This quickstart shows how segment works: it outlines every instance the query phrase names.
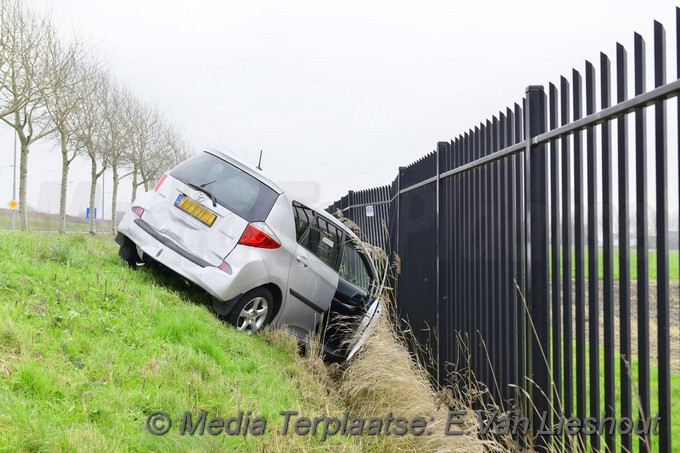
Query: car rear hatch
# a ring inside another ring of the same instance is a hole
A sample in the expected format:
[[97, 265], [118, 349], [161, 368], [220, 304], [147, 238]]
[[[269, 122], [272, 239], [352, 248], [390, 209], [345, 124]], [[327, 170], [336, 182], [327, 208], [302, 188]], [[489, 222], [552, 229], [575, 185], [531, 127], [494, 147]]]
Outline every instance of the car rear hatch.
[[217, 156], [206, 152], [197, 155], [179, 165], [168, 174], [156, 189], [158, 196], [144, 207], [143, 221], [184, 249], [217, 267], [237, 244], [244, 230], [250, 222], [265, 221], [277, 197], [278, 193], [258, 179]]

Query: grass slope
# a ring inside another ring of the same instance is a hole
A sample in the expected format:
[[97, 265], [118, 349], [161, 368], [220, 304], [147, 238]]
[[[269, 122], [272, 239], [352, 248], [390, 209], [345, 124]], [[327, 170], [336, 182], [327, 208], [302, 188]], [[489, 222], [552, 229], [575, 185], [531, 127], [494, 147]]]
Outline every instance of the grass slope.
[[[0, 414], [0, 449], [27, 451], [127, 451], [131, 450], [168, 451], [280, 450], [326, 448], [355, 450], [354, 439], [335, 435], [323, 442], [311, 436], [282, 436], [276, 432], [282, 424], [281, 410], [296, 410], [308, 416], [343, 413], [339, 405], [313, 377], [304, 371], [294, 343], [276, 332], [250, 338], [223, 323], [210, 312], [205, 295], [179, 281], [145, 269], [131, 270], [118, 259], [112, 238], [92, 238], [86, 235], [47, 235], [24, 233], [0, 233]], [[186, 409], [196, 416], [200, 410], [206, 410], [210, 416], [231, 417], [247, 409], [267, 420], [265, 436], [181, 436], [175, 427]], [[169, 413], [175, 425], [165, 436], [152, 436], [145, 428], [146, 416], [157, 409]]]

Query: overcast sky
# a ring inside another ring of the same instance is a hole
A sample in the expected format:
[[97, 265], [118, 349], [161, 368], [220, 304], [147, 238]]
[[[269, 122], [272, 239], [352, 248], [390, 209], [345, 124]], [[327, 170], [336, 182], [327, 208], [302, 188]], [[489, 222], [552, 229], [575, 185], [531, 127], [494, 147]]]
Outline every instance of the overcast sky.
[[[46, 3], [60, 27], [77, 30], [91, 44], [119, 81], [129, 85], [139, 97], [155, 105], [182, 128], [197, 152], [208, 147], [224, 150], [249, 163], [256, 163], [260, 148], [265, 151], [262, 166], [268, 176], [277, 181], [317, 182], [321, 189], [319, 204], [333, 201], [350, 190], [391, 183], [400, 165], [406, 165], [433, 149], [439, 140], [449, 140], [522, 98], [526, 86], [558, 81], [561, 74], [570, 75], [572, 67], [583, 69], [585, 58], [597, 63], [601, 49], [613, 56], [617, 40], [631, 49], [634, 29], [645, 35], [651, 53], [653, 18], [666, 24], [669, 48], [674, 51], [675, 7], [671, 1], [596, 0], [455, 2], [451, 1], [282, 1], [136, 0], [60, 0]], [[51, 144], [35, 145], [30, 157], [29, 204], [38, 205], [44, 182], [57, 182], [60, 157]], [[11, 164], [12, 132], [0, 126], [0, 167]], [[0, 169], [0, 201], [3, 207], [11, 194], [11, 168]], [[87, 165], [80, 165], [71, 176], [73, 187], [88, 180]], [[35, 8], [45, 9], [45, 2], [31, 1]], [[127, 183], [120, 197], [130, 197]]]

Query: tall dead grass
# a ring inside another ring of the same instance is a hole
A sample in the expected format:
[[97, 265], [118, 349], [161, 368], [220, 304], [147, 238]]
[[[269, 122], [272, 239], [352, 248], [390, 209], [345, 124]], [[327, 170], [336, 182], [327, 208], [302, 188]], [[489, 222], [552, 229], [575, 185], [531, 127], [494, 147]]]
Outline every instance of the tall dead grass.
[[[505, 447], [495, 439], [484, 439], [479, 432], [479, 424], [473, 409], [473, 394], [467, 395], [461, 392], [440, 392], [432, 386], [427, 371], [409, 351], [406, 340], [397, 329], [391, 306], [389, 302], [376, 327], [358, 355], [351, 360], [337, 382], [338, 393], [347, 408], [361, 417], [379, 416], [389, 412], [406, 418], [425, 417], [428, 422], [427, 434], [419, 436], [405, 435], [378, 438], [375, 442], [385, 451], [451, 451], [462, 452], [507, 451]], [[448, 427], [450, 431], [465, 431], [462, 435], [446, 435], [450, 408], [460, 412], [454, 417], [463, 421], [463, 425], [452, 425]]]
[[[393, 303], [383, 297], [383, 311], [375, 327], [358, 353], [346, 364], [328, 364], [323, 361], [318, 333], [310, 339], [304, 356], [299, 359], [308, 376], [313, 382], [311, 395], [324, 393], [323, 397], [330, 397], [353, 417], [384, 417], [390, 413], [395, 417], [403, 417], [409, 420], [422, 416], [427, 422], [427, 430], [420, 437], [411, 434], [393, 435], [363, 436], [351, 439], [347, 447], [383, 451], [492, 452], [518, 451], [518, 447], [510, 436], [502, 437], [481, 434], [478, 414], [487, 421], [492, 411], [500, 415], [510, 415], [495, 404], [489, 404], [490, 396], [486, 386], [478, 381], [470, 371], [470, 367], [450, 378], [457, 384], [442, 390], [433, 386], [426, 368], [407, 346], [415, 341], [399, 329]], [[446, 434], [450, 410], [456, 410], [455, 419], [463, 421], [462, 425], [448, 425], [449, 431], [465, 431], [462, 435]]]

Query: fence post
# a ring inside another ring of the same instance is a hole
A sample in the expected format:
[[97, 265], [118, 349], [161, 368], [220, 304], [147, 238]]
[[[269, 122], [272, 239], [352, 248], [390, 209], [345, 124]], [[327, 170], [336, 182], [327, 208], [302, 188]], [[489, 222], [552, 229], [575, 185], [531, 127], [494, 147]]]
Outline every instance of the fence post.
[[400, 166], [398, 169], [397, 183], [396, 192], [396, 207], [397, 205], [396, 214], [396, 230], [395, 253], [399, 256], [401, 249], [401, 234], [400, 236], [401, 230], [400, 220], [401, 214], [401, 192], [402, 186], [401, 179], [406, 167]]
[[440, 142], [437, 143], [436, 154], [436, 206], [435, 210], [436, 246], [436, 296], [437, 306], [436, 317], [437, 323], [436, 330], [437, 352], [437, 379], [438, 385], [446, 381], [445, 376], [442, 376], [442, 369], [441, 365], [442, 357], [442, 342], [451, 340], [448, 337], [448, 330], [444, 328], [444, 332], [447, 333], [446, 338], [442, 335], [441, 320], [442, 305], [441, 290], [441, 218], [440, 214], [441, 206], [441, 162], [442, 156], [448, 152], [449, 142]]
[[354, 198], [354, 193], [353, 189], [348, 191], [347, 202], [347, 212], [346, 217], [356, 222], [355, 218], [353, 215]]
[[[526, 295], [529, 317], [527, 327], [528, 361], [526, 375], [531, 378], [530, 393], [533, 408], [532, 421], [534, 435], [540, 433], [542, 420], [550, 420], [550, 397], [551, 391], [550, 356], [549, 263], [549, 247], [548, 228], [549, 224], [548, 175], [548, 154], [545, 144], [533, 145], [532, 140], [540, 134], [546, 131], [547, 119], [546, 96], [543, 86], [529, 86], [526, 91], [525, 134], [527, 141], [527, 151], [525, 155], [526, 173], [525, 177], [527, 262], [527, 286]], [[548, 451], [550, 440], [546, 435], [537, 435], [536, 446], [539, 451]]]
[[391, 201], [389, 205], [388, 222], [388, 230], [389, 234], [388, 240], [390, 265], [395, 266], [392, 281], [391, 279], [392, 293], [395, 300], [399, 300], [399, 286], [398, 282], [400, 269], [398, 269], [397, 263], [400, 258], [399, 252], [400, 236], [400, 217], [401, 205], [400, 201], [401, 181], [401, 176], [405, 167], [399, 166], [397, 176], [392, 186]]

